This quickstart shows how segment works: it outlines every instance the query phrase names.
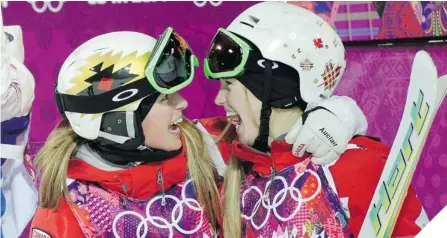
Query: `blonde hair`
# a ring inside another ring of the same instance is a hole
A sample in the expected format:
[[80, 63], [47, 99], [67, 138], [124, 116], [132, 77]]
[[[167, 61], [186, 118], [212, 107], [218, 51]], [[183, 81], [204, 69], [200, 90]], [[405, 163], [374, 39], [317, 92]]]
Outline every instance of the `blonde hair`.
[[[242, 166], [240, 163], [238, 158], [233, 154], [232, 154], [224, 175], [224, 192], [222, 205], [223, 211], [223, 232], [225, 237], [241, 237], [242, 225], [240, 206], [240, 192], [241, 182], [244, 180], [245, 176]], [[244, 91], [246, 100], [250, 102], [249, 97], [250, 92], [244, 87]], [[251, 119], [254, 125], [259, 127], [259, 124], [253, 115], [252, 115]], [[252, 107], [251, 103], [248, 103], [248, 110], [252, 113]], [[222, 135], [218, 137], [223, 139], [226, 135]], [[230, 127], [235, 127], [230, 123], [228, 123]], [[228, 129], [221, 133], [227, 133]], [[220, 141], [214, 141], [217, 143]]]
[[[44, 208], [57, 209], [62, 195], [70, 202], [66, 181], [68, 164], [71, 157], [75, 155], [78, 149], [86, 140], [77, 135], [66, 122], [60, 125], [51, 133], [46, 142], [37, 155], [35, 161], [35, 166], [41, 177], [39, 193], [40, 201], [40, 206]], [[198, 199], [203, 207], [208, 216], [213, 228], [217, 228], [217, 221], [220, 216], [219, 197], [217, 186], [217, 173], [210, 155], [206, 151], [201, 132], [193, 123], [187, 120], [183, 120], [179, 125], [185, 140], [187, 151], [187, 162], [189, 173], [193, 179], [192, 182], [196, 191]]]
[[197, 197], [200, 203], [203, 207], [209, 218], [213, 228], [217, 228], [217, 222], [221, 215], [219, 203], [220, 200], [217, 185], [217, 173], [214, 162], [205, 147], [205, 143], [201, 131], [191, 122], [185, 119], [179, 126], [185, 139], [187, 149], [188, 165], [189, 172], [192, 179], [192, 182], [196, 191]]
[[35, 166], [40, 176], [39, 199], [40, 207], [54, 209], [59, 206], [61, 195], [67, 198], [69, 198], [66, 182], [68, 164], [70, 159], [76, 152], [79, 147], [85, 140], [75, 133], [68, 123], [61, 123], [49, 136], [46, 142], [37, 155], [35, 159]]
[[[242, 226], [240, 202], [240, 190], [241, 184], [245, 177], [244, 169], [239, 159], [233, 154], [232, 154], [224, 176], [224, 186], [223, 209], [223, 229], [225, 237], [241, 237]], [[271, 124], [277, 125], [277, 128], [270, 128], [269, 139], [272, 137], [276, 137], [283, 133], [284, 128], [288, 126], [287, 123], [283, 123], [285, 119], [290, 120], [290, 118], [294, 118], [298, 119], [302, 113], [301, 109], [293, 108], [286, 109], [272, 108], [272, 112], [270, 120]], [[252, 112], [253, 105], [250, 103], [257, 99], [244, 85], [246, 99], [248, 102], [248, 110]], [[258, 127], [261, 126], [252, 114], [253, 124]], [[281, 121], [278, 124], [277, 121]], [[220, 136], [221, 138], [225, 136]], [[289, 126], [293, 125], [293, 123]]]
[[229, 164], [226, 169], [224, 177], [224, 186], [223, 209], [223, 232], [226, 237], [241, 237], [242, 226], [240, 206], [240, 190], [241, 182], [245, 177], [245, 175], [239, 160], [232, 154]]

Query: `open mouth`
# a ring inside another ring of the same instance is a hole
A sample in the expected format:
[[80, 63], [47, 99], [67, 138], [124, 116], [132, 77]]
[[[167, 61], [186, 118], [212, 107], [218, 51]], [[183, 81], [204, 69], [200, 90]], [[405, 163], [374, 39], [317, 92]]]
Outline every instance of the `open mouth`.
[[239, 114], [232, 112], [227, 112], [227, 117], [229, 120], [231, 124], [232, 124], [238, 128], [241, 124], [242, 121], [240, 116], [239, 115]]
[[183, 118], [181, 117], [177, 119], [169, 126], [169, 132], [176, 135], [180, 135], [180, 129], [178, 125], [179, 123], [183, 122]]

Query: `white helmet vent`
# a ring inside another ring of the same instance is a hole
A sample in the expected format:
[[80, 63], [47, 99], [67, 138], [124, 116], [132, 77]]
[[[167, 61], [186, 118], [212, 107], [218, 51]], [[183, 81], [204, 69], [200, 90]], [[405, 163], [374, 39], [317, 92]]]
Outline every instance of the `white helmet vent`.
[[250, 26], [248, 27], [254, 28], [254, 26], [246, 22], [240, 21], [239, 23], [243, 25]]
[[250, 15], [249, 16], [250, 19], [253, 23], [258, 24], [260, 20], [260, 19], [254, 16]]

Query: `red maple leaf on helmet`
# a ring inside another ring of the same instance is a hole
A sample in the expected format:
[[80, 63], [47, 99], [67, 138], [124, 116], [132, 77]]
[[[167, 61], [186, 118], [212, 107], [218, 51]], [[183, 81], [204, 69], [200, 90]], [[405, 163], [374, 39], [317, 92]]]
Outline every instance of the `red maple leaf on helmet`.
[[317, 48], [323, 48], [323, 43], [321, 39], [322, 38], [317, 38], [313, 40], [314, 44]]

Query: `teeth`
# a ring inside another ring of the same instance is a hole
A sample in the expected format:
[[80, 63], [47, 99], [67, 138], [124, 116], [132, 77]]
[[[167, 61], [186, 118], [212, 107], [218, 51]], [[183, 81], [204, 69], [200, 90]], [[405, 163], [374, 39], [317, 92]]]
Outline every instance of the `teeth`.
[[183, 120], [183, 118], [181, 117], [179, 118], [172, 123], [175, 125], [176, 125], [182, 122]]
[[227, 117], [236, 116], [239, 114], [232, 112], [227, 112], [226, 115]]

